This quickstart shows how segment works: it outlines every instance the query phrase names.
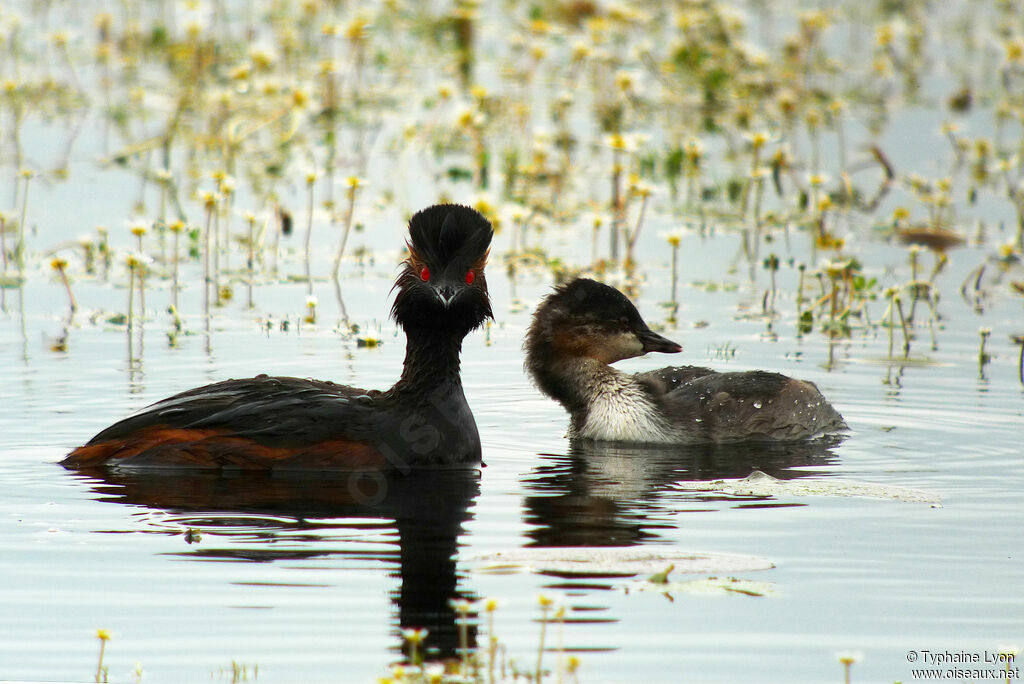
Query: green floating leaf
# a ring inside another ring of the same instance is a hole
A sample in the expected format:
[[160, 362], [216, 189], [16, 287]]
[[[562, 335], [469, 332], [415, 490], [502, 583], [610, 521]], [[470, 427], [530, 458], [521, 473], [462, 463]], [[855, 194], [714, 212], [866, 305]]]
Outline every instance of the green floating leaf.
[[758, 597], [763, 597], [777, 594], [772, 583], [733, 577], [707, 577], [709, 578], [675, 582], [659, 583], [647, 581], [637, 583], [629, 586], [630, 592], [654, 592], [666, 594], [730, 595], [742, 595]]

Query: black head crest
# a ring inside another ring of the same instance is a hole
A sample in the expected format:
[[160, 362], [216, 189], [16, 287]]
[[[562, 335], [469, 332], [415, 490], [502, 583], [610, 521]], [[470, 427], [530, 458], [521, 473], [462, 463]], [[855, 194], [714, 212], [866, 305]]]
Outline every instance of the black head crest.
[[482, 258], [488, 250], [493, 233], [490, 223], [478, 212], [466, 206], [454, 204], [442, 204], [429, 207], [418, 212], [411, 218], [409, 225], [410, 249], [418, 258], [434, 268], [444, 268], [456, 262], [461, 266], [471, 264]]
[[480, 214], [469, 207], [453, 204], [439, 204], [419, 211], [410, 219], [408, 248], [410, 253], [395, 284], [397, 294], [392, 307], [392, 317], [408, 331], [440, 330], [460, 338], [492, 316], [484, 268], [493, 233], [490, 223]]

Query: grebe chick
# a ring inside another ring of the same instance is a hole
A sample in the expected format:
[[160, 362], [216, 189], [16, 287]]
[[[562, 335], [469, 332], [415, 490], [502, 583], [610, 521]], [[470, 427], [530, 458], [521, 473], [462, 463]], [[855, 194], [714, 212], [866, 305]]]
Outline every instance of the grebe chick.
[[75, 449], [61, 462], [68, 468], [123, 467], [230, 468], [272, 470], [303, 469], [397, 469], [403, 471], [415, 466], [465, 464], [480, 461], [481, 449], [476, 423], [464, 395], [460, 377], [460, 354], [463, 338], [492, 315], [484, 269], [492, 234], [491, 226], [477, 211], [458, 205], [436, 205], [416, 213], [409, 222], [408, 256], [395, 283], [396, 295], [390, 314], [408, 336], [403, 373], [395, 385], [386, 391], [366, 390], [325, 381], [260, 375], [253, 378], [228, 380], [184, 392], [154, 404], [100, 432], [84, 446]]
[[625, 442], [694, 444], [699, 443], [810, 439], [846, 429], [846, 423], [812, 383], [765, 371], [719, 373], [707, 368], [686, 366], [629, 374], [607, 365], [623, 359], [641, 356], [651, 351], [678, 353], [682, 347], [649, 329], [633, 304], [618, 290], [593, 280], [580, 278], [556, 288], [537, 308], [525, 340], [526, 369], [541, 392], [561, 403], [570, 414], [569, 438]]

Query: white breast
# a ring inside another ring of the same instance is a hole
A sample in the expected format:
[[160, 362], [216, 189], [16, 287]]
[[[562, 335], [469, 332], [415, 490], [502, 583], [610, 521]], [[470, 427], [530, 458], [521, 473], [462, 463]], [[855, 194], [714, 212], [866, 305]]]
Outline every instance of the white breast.
[[667, 424], [647, 395], [631, 377], [617, 373], [592, 390], [588, 404], [589, 410], [581, 425], [577, 426], [575, 436], [595, 440], [637, 442], [659, 442], [666, 443], [675, 441]]

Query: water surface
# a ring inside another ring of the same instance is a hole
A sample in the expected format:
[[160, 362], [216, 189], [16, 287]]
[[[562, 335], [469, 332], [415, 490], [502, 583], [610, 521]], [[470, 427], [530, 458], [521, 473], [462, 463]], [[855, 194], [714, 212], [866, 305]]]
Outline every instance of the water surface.
[[[317, 321], [308, 323], [302, 255], [304, 188], [298, 163], [280, 190], [298, 229], [283, 241], [277, 273], [268, 254], [257, 265], [251, 310], [241, 248], [224, 249], [233, 297], [204, 317], [199, 259], [182, 264], [181, 334], [174, 334], [168, 264], [153, 232], [144, 239], [155, 275], [147, 280], [145, 314], [130, 331], [113, 317], [128, 308], [124, 255], [136, 245], [125, 225], [141, 193], [152, 213], [155, 190], [106, 158], [101, 106], [84, 107], [83, 134], [70, 149], [66, 178], [43, 174], [33, 182], [25, 284], [0, 293], [0, 680], [88, 681], [96, 672], [98, 628], [112, 633], [104, 657], [111, 681], [168, 682], [230, 680], [233, 662], [267, 682], [374, 681], [403, 659], [401, 628], [427, 627], [430, 658], [455, 655], [459, 636], [451, 599], [496, 598], [495, 633], [522, 670], [532, 670], [538, 645], [541, 592], [567, 607], [563, 626], [549, 625], [547, 646], [580, 657], [580, 681], [842, 682], [837, 652], [860, 652], [853, 681], [910, 681], [909, 651], [994, 652], [1024, 643], [1024, 605], [1021, 582], [1024, 397], [1013, 336], [1024, 333], [1021, 298], [1008, 285], [1024, 274], [997, 251], [1013, 237], [1012, 204], [984, 190], [975, 205], [964, 200], [968, 167], [956, 165], [939, 128], [946, 114], [927, 97], [943, 98], [954, 78], [941, 70], [924, 83], [923, 101], [898, 101], [891, 123], [876, 138], [863, 111], [847, 121], [858, 155], [869, 142], [881, 145], [902, 173], [955, 174], [958, 227], [970, 238], [934, 281], [941, 295], [932, 345], [925, 305], [918, 303], [910, 353], [889, 358], [889, 329], [857, 321], [849, 338], [797, 330], [798, 264], [812, 271], [833, 253], [814, 248], [809, 232], [794, 225], [744, 237], [737, 223], [713, 219], [672, 206], [664, 187], [654, 196], [630, 280], [619, 268], [604, 273], [615, 284], [627, 283], [645, 318], [687, 351], [619, 363], [632, 372], [687, 362], [723, 370], [769, 369], [814, 381], [846, 418], [851, 432], [841, 441], [781, 447], [651, 448], [571, 444], [564, 411], [532, 388], [522, 370], [522, 340], [533, 307], [552, 285], [557, 267], [586, 268], [593, 248], [585, 218], [541, 223], [528, 237], [552, 262], [509, 269], [507, 258], [517, 245], [506, 206], [487, 269], [496, 321], [464, 343], [463, 381], [483, 439], [484, 468], [381, 480], [372, 478], [73, 473], [58, 466], [65, 454], [117, 419], [173, 393], [214, 381], [263, 373], [318, 378], [383, 389], [399, 377], [405, 338], [386, 317], [408, 212], [446, 196], [469, 204], [479, 198], [470, 181], [452, 179], [421, 149], [396, 148], [406, 112], [389, 112], [359, 165], [345, 168], [370, 178], [338, 286], [328, 279], [339, 227], [317, 213], [312, 244]], [[771, 587], [767, 596], [637, 592], [636, 578], [611, 570], [592, 576], [488, 571], [480, 556], [523, 548], [620, 547], [742, 554], [768, 559], [775, 567], [735, 575]], [[867, 309], [873, 323], [886, 312], [885, 290], [910, 281], [908, 250], [887, 235], [893, 206], [914, 202], [904, 175], [875, 214], [837, 214], [834, 228], [877, 286]], [[746, 476], [756, 469], [781, 479], [810, 478], [921, 489], [941, 496], [941, 506], [868, 498], [733, 495], [690, 491], [679, 483]], [[74, 121], [28, 116], [21, 131], [28, 167], [49, 164]], [[608, 148], [582, 144], [572, 193], [581, 206], [605, 203]], [[86, 273], [72, 241], [107, 225], [118, 257], [108, 272]], [[664, 232], [680, 234], [678, 316], [670, 318], [670, 254]], [[53, 253], [67, 255], [78, 310], [70, 317], [65, 290], [48, 264]], [[780, 258], [774, 313], [763, 308], [771, 281], [762, 260], [772, 252]], [[474, 602], [469, 644], [486, 645], [485, 617]], [[991, 130], [993, 111], [988, 105], [964, 116], [962, 125]], [[709, 156], [709, 182], [723, 181], [737, 162]], [[236, 209], [268, 211], [258, 194], [243, 185]], [[430, 62], [420, 88], [432, 91], [447, 72]], [[4, 162], [2, 197], [12, 196], [19, 170]], [[494, 54], [486, 51], [482, 78], [502, 83]], [[24, 7], [28, 30], [46, 33], [43, 15]], [[579, 133], [594, 138], [593, 123], [577, 111]], [[482, 34], [497, 43], [507, 27], [493, 23]], [[979, 361], [979, 328], [993, 331]], [[203, 215], [196, 198], [186, 198], [193, 222]], [[871, 29], [855, 25], [848, 37], [853, 44]], [[933, 254], [921, 253], [921, 268], [931, 270]]]

